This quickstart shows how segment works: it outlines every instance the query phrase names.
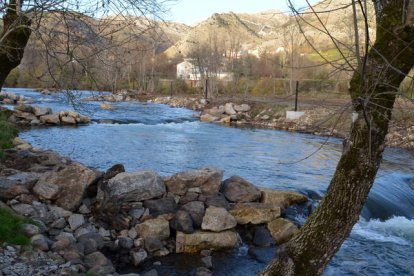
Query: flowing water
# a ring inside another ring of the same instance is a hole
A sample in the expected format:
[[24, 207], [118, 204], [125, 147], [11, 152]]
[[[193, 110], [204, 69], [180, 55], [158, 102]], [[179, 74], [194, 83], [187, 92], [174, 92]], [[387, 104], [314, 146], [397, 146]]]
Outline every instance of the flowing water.
[[[101, 110], [98, 102], [86, 102], [76, 107], [93, 119], [93, 123], [87, 126], [67, 127], [32, 128], [21, 133], [20, 136], [37, 147], [54, 150], [84, 164], [104, 171], [115, 163], [123, 163], [128, 171], [147, 169], [156, 171], [162, 175], [167, 175], [184, 170], [208, 166], [218, 167], [225, 171], [225, 176], [238, 175], [259, 186], [280, 189], [289, 189], [298, 191], [315, 198], [323, 194], [329, 183], [342, 150], [342, 140], [281, 131], [226, 127], [214, 124], [202, 123], [195, 119], [192, 111], [162, 105], [133, 102], [113, 103], [114, 110]], [[414, 275], [414, 154], [400, 149], [386, 149], [384, 160], [359, 221], [327, 269], [324, 275]], [[217, 254], [214, 259], [215, 267], [215, 275], [253, 275], [263, 268], [274, 252], [274, 249], [262, 249], [254, 253], [239, 249], [231, 254]], [[55, 112], [71, 108], [60, 95], [47, 96], [21, 89], [9, 90], [32, 98], [34, 104], [51, 107]], [[173, 260], [175, 267], [168, 270], [167, 260], [165, 267], [170, 275], [181, 275], [188, 265], [184, 265], [182, 271], [177, 268], [177, 261]], [[91, 92], [78, 92], [78, 96], [89, 96]], [[294, 221], [303, 222], [306, 218], [296, 217]]]

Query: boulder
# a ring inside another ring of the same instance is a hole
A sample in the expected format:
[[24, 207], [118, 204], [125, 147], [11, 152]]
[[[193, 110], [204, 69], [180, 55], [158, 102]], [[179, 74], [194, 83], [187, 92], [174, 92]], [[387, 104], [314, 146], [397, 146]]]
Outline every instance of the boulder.
[[250, 111], [251, 107], [249, 105], [245, 104], [240, 104], [242, 105], [234, 105], [233, 107], [235, 111], [240, 112], [246, 112]]
[[36, 184], [33, 189], [33, 191], [39, 198], [51, 200], [55, 202], [55, 204], [67, 210], [73, 211], [77, 209], [81, 204], [85, 193], [88, 187], [96, 180], [97, 176], [95, 172], [88, 168], [76, 163], [71, 164], [63, 167], [58, 167], [51, 173], [43, 175]]
[[54, 113], [52, 114], [40, 116], [40, 120], [42, 123], [49, 124], [56, 124], [54, 125], [60, 124], [60, 122], [59, 113]]
[[220, 250], [233, 248], [237, 245], [238, 235], [236, 232], [228, 230], [229, 231], [225, 231], [217, 233], [215, 232], [197, 231], [191, 234], [186, 234], [181, 232], [177, 232], [176, 237], [176, 253], [196, 253], [206, 249], [213, 250]]
[[293, 235], [299, 231], [297, 226], [290, 221], [286, 219], [282, 218], [278, 218], [278, 219], [272, 221], [267, 224], [267, 227], [269, 231], [272, 236], [276, 241], [278, 245], [285, 243], [293, 237]]
[[194, 225], [200, 227], [202, 223], [205, 212], [205, 206], [203, 202], [199, 201], [192, 201], [194, 202], [190, 202], [182, 206], [182, 209], [188, 212], [190, 215], [194, 223]]
[[231, 115], [237, 114], [238, 113], [234, 110], [233, 105], [233, 103], [226, 103], [224, 107], [225, 111], [226, 114]]
[[60, 118], [62, 123], [65, 124], [72, 125], [76, 125], [77, 121], [76, 123], [76, 118], [71, 116], [63, 116]]
[[207, 230], [216, 232], [220, 232], [226, 230], [234, 228], [237, 224], [236, 220], [233, 216], [228, 213], [226, 209], [218, 207], [211, 206], [207, 208], [203, 219], [202, 226], [201, 226], [203, 230]]
[[217, 117], [210, 114], [204, 114], [200, 116], [200, 120], [203, 122], [211, 122], [218, 121], [220, 118], [221, 117]]
[[27, 105], [21, 104], [23, 105], [18, 105], [14, 107], [14, 110], [17, 111], [28, 113], [32, 113], [33, 115], [33, 107], [31, 105]]
[[7, 200], [12, 199], [19, 195], [24, 194], [28, 194], [33, 185], [39, 180], [40, 174], [36, 173], [20, 172], [17, 171], [17, 173], [7, 176], [0, 176], [0, 200]]
[[164, 179], [168, 191], [178, 195], [185, 195], [189, 188], [193, 188], [197, 187], [201, 188], [202, 194], [209, 196], [213, 196], [217, 194], [219, 190], [223, 173], [223, 171], [212, 168], [201, 168], [203, 169], [190, 170], [185, 172], [181, 172], [173, 175]]
[[162, 196], [165, 192], [165, 187], [163, 182], [161, 178], [155, 173], [151, 171], [136, 171], [138, 172], [126, 173], [120, 173], [108, 181], [108, 183], [102, 187], [105, 197], [111, 200], [117, 200], [123, 202], [130, 202], [146, 200]]
[[144, 207], [149, 209], [151, 214], [155, 216], [157, 216], [163, 214], [174, 213], [177, 208], [177, 205], [173, 197], [169, 196], [160, 199], [150, 200], [148, 200], [144, 201]]
[[229, 202], [226, 199], [223, 194], [218, 194], [218, 195], [211, 197], [207, 198], [205, 202], [208, 207], [210, 206], [221, 207], [227, 209], [225, 210], [229, 210], [230, 208]]
[[14, 115], [18, 118], [28, 121], [31, 121], [37, 119], [37, 117], [31, 113], [19, 111], [17, 110], [15, 110], [14, 113]]
[[276, 219], [276, 218], [280, 217], [281, 211], [280, 207], [271, 204], [257, 203], [239, 203], [231, 206], [230, 214], [234, 216], [238, 224], [246, 224], [250, 223], [253, 224], [257, 224], [266, 223]]
[[33, 109], [33, 114], [38, 117], [45, 115], [51, 114], [52, 112], [53, 111], [49, 108], [44, 108], [36, 106], [34, 106]]
[[220, 117], [225, 111], [223, 106], [219, 107], [214, 107], [205, 111], [206, 113], [216, 117]]
[[186, 233], [192, 233], [194, 232], [193, 221], [189, 213], [183, 210], [180, 210], [176, 212], [175, 216], [171, 222], [170, 223], [171, 228], [177, 231], [183, 232]]
[[276, 190], [268, 189], [261, 189], [262, 193], [262, 197], [261, 202], [276, 205], [282, 208], [285, 208], [291, 205], [305, 203], [308, 199], [307, 197], [299, 193], [291, 191]]
[[261, 191], [255, 186], [249, 182], [238, 176], [233, 176], [228, 179], [224, 181], [222, 187], [222, 191], [224, 195], [229, 201], [234, 202], [240, 203], [258, 201], [261, 197]]
[[259, 225], [261, 226], [257, 226], [254, 230], [253, 240], [253, 244], [256, 246], [263, 247], [275, 246], [275, 242], [266, 226], [263, 225]]
[[88, 124], [90, 122], [90, 118], [86, 116], [80, 116], [76, 118], [76, 122], [80, 124]]
[[150, 237], [157, 238], [161, 240], [165, 240], [166, 239], [170, 236], [170, 232], [169, 223], [166, 219], [162, 218], [158, 218], [154, 219], [150, 219], [144, 222], [137, 225], [136, 224], [136, 229], [139, 236], [145, 239], [146, 238]]

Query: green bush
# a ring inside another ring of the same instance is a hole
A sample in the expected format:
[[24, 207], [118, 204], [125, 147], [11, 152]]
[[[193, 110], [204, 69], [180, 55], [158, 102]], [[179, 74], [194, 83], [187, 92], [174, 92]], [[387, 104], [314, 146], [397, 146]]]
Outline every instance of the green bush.
[[17, 136], [18, 132], [14, 125], [7, 120], [10, 115], [10, 111], [8, 110], [0, 110], [0, 157], [2, 157], [4, 153], [3, 154], [3, 150], [12, 147], [12, 142], [13, 138]]
[[30, 223], [30, 219], [21, 218], [14, 214], [9, 210], [0, 208], [0, 244], [5, 242], [11, 244], [21, 245], [25, 245], [29, 243], [29, 238], [23, 234], [21, 230], [22, 224]]

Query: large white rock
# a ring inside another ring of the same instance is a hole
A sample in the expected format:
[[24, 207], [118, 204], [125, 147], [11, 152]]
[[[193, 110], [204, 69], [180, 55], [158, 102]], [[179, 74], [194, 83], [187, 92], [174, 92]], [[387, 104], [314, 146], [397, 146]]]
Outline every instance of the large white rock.
[[200, 187], [202, 194], [209, 196], [215, 196], [219, 191], [223, 174], [223, 171], [213, 168], [201, 168], [203, 169], [191, 170], [187, 171], [178, 173], [164, 179], [165, 183], [167, 187], [168, 191], [178, 195], [183, 195], [191, 188]]
[[108, 181], [107, 185], [103, 188], [104, 193], [107, 198], [117, 200], [124, 202], [141, 201], [150, 199], [162, 196], [166, 191], [166, 189], [163, 181], [159, 175], [151, 171], [136, 171], [138, 172], [126, 173], [120, 173]]
[[234, 110], [233, 105], [233, 103], [226, 103], [224, 109], [225, 109], [225, 113], [229, 115], [233, 115], [238, 113]]
[[203, 230], [208, 230], [216, 232], [220, 232], [226, 230], [234, 228], [237, 224], [236, 220], [233, 216], [229, 214], [227, 210], [223, 208], [212, 206], [211, 206], [207, 208], [203, 219], [202, 226], [201, 226]]
[[40, 197], [38, 198], [51, 200], [55, 202], [55, 204], [67, 210], [73, 211], [79, 207], [82, 201], [87, 188], [96, 180], [97, 174], [92, 170], [77, 163], [73, 163], [64, 167], [60, 167], [48, 174], [43, 175], [36, 184], [33, 189], [34, 194]]
[[52, 114], [40, 116], [40, 120], [42, 123], [49, 124], [60, 124], [60, 122], [59, 113], [54, 113]]

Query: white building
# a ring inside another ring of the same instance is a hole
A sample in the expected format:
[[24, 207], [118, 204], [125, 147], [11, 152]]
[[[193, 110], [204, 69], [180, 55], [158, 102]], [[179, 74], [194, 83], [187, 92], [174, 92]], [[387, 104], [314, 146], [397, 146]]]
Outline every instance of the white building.
[[[194, 64], [192, 59], [184, 59], [184, 61], [178, 64], [177, 65], [177, 79], [189, 80], [194, 81], [200, 81], [201, 79], [201, 75], [198, 67]], [[232, 80], [233, 78], [233, 74], [228, 72], [220, 72], [217, 74], [217, 78], [220, 79]]]
[[197, 67], [193, 64], [191, 59], [184, 59], [184, 61], [178, 64], [177, 65], [177, 77], [178, 79], [191, 80], [196, 81], [201, 79], [201, 75]]

